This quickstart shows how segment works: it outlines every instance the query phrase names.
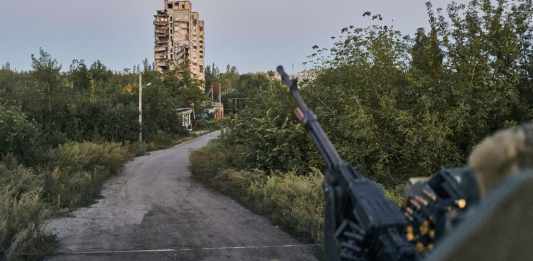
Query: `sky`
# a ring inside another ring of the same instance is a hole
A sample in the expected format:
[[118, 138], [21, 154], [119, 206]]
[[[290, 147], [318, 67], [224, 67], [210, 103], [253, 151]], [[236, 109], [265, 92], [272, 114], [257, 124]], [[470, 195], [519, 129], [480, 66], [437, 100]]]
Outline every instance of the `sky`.
[[[192, 0], [194, 10], [199, 11], [206, 24], [206, 64], [214, 63], [223, 69], [228, 64], [235, 65], [242, 73], [272, 70], [279, 64], [284, 64], [291, 73], [304, 69], [302, 64], [312, 52], [312, 46], [316, 44], [325, 47], [331, 46], [330, 36], [337, 36], [342, 28], [348, 25], [364, 26], [370, 23], [361, 16], [366, 10], [382, 14], [386, 22], [391, 23], [404, 33], [413, 34], [418, 27], [427, 26], [424, 0], [272, 0], [268, 1], [250, 0]], [[153, 59], [153, 14], [163, 6], [163, 0], [23, 0], [1, 0], [0, 5], [0, 64], [10, 62], [13, 67], [19, 70], [28, 70], [31, 66], [31, 54], [36, 53], [42, 47], [67, 68], [74, 58], [83, 59], [90, 64], [98, 59], [114, 70], [121, 70], [141, 63], [144, 58]], [[433, 0], [434, 6], [444, 7], [451, 1], [445, 0]]]

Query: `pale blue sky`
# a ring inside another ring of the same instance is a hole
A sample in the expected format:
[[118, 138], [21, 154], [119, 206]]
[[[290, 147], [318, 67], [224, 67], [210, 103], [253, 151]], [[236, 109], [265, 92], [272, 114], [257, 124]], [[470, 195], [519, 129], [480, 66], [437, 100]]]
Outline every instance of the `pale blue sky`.
[[[208, 63], [215, 63], [221, 67], [227, 64], [235, 65], [242, 72], [262, 71], [272, 69], [279, 64], [284, 64], [290, 69], [294, 63], [296, 70], [302, 69], [301, 64], [311, 52], [311, 48], [315, 43], [326, 47], [331, 43], [329, 37], [338, 34], [341, 28], [347, 25], [364, 25], [369, 23], [360, 16], [366, 10], [383, 14], [386, 20], [392, 23], [405, 33], [414, 33], [417, 27], [426, 26], [425, 0], [274, 0], [267, 1], [248, 0], [193, 0], [193, 8], [201, 13], [202, 18], [206, 21], [206, 58]], [[156, 9], [161, 8], [163, 0], [0, 0], [0, 63], [9, 62], [18, 69], [28, 69], [31, 63], [29, 54], [38, 52], [39, 47], [43, 47], [67, 67], [73, 58], [82, 58], [89, 62], [100, 59], [114, 70], [119, 70], [140, 63], [145, 57], [152, 61], [153, 33], [152, 16]], [[434, 0], [434, 5], [443, 7], [451, 1], [445, 0]]]

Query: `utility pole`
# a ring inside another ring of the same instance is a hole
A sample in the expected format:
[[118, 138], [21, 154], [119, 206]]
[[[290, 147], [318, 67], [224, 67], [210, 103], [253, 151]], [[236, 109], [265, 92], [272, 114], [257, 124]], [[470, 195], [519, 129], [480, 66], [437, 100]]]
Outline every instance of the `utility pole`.
[[139, 143], [142, 147], [143, 141], [143, 117], [142, 112], [143, 114], [142, 103], [143, 88], [142, 85], [142, 73], [139, 73]]
[[[139, 72], [139, 100], [138, 105], [139, 103], [139, 110], [138, 108], [139, 114], [139, 121], [138, 119], [139, 125], [139, 146], [141, 146], [141, 149], [145, 149], [143, 147], [143, 91], [142, 72]], [[152, 83], [150, 82], [145, 86], [148, 87], [152, 85]]]

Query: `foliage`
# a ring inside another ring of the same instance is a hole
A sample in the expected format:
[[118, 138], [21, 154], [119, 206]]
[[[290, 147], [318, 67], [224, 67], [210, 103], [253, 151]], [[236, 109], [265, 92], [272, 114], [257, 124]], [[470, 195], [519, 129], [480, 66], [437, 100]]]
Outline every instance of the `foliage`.
[[255, 205], [263, 206], [262, 212], [267, 213], [271, 213], [272, 219], [275, 223], [280, 223], [287, 227], [290, 231], [305, 238], [310, 239], [314, 242], [321, 242], [323, 234], [323, 228], [324, 198], [322, 192], [323, 175], [318, 172], [313, 172], [306, 176], [301, 176], [294, 173], [287, 173], [270, 176], [267, 178], [264, 184], [257, 182], [252, 183], [248, 189], [248, 193], [256, 196]]
[[44, 234], [42, 230], [42, 225], [45, 219], [49, 217], [51, 213], [47, 209], [42, 199], [43, 179], [38, 176], [31, 170], [20, 167], [9, 168], [4, 164], [0, 164], [0, 198], [3, 198], [0, 202], [0, 260], [36, 260], [37, 256], [49, 253], [53, 246], [54, 242], [52, 237]]
[[213, 85], [214, 84], [220, 81], [220, 75], [221, 77], [220, 69], [214, 64], [210, 65], [207, 65], [205, 69], [205, 82], [206, 90], [209, 90]]
[[[300, 82], [305, 99], [315, 111], [324, 128], [343, 157], [369, 176], [390, 188], [402, 183], [409, 177], [430, 175], [442, 167], [460, 165], [474, 146], [484, 137], [498, 129], [523, 122], [532, 117], [532, 66], [533, 60], [531, 20], [531, 1], [471, 1], [466, 5], [452, 3], [446, 11], [434, 8], [428, 3], [429, 29], [418, 28], [414, 37], [404, 35], [393, 27], [384, 23], [381, 14], [364, 13], [371, 19], [371, 26], [363, 28], [349, 26], [343, 29], [332, 48], [312, 47], [316, 51], [310, 57], [310, 77]], [[267, 79], [254, 76], [257, 81], [246, 81], [241, 75], [243, 86], [236, 85], [234, 96], [247, 98], [246, 106], [228, 123], [229, 133], [223, 139], [227, 150], [237, 153], [244, 160], [231, 166], [241, 169], [260, 169], [268, 171], [295, 171], [300, 174], [309, 173], [310, 169], [323, 167], [313, 147], [291, 113], [293, 107], [283, 88]]]
[[43, 234], [41, 225], [45, 218], [50, 214], [44, 207], [41, 201], [42, 180], [36, 178], [32, 171], [19, 167], [13, 169], [9, 169], [4, 165], [0, 163], [0, 176], [1, 184], [7, 184], [0, 187], [0, 195], [3, 200], [0, 204], [0, 259], [5, 255], [8, 260], [18, 260], [22, 258], [24, 254], [28, 254], [32, 255], [47, 252], [53, 240], [49, 240], [50, 237]]
[[0, 157], [5, 156], [8, 154], [12, 154], [21, 160], [26, 162], [35, 157], [35, 153], [37, 150], [39, 139], [38, 130], [34, 123], [29, 120], [26, 115], [15, 108], [9, 108], [0, 104]]
[[85, 143], [69, 143], [61, 145], [55, 150], [49, 153], [53, 155], [53, 164], [45, 176], [46, 185], [43, 192], [47, 201], [58, 208], [73, 208], [83, 206], [91, 202], [99, 193], [101, 184], [112, 175], [118, 173], [123, 164], [134, 155], [128, 148], [116, 143], [95, 144], [95, 143], [83, 142]]
[[[138, 138], [138, 74], [142, 73], [145, 86], [143, 104], [144, 121], [143, 130], [147, 141], [158, 138], [159, 134], [174, 136], [182, 136], [186, 134], [180, 126], [175, 108], [195, 106], [195, 109], [200, 110], [205, 98], [196, 80], [192, 79], [190, 73], [186, 70], [164, 74], [149, 70], [149, 65], [144, 72], [111, 72], [100, 60], [88, 66], [84, 60], [74, 59], [67, 72], [62, 72], [59, 63], [47, 52], [41, 49], [38, 55], [32, 55], [32, 70], [28, 72], [15, 72], [6, 68], [0, 70], [0, 102], [25, 114], [27, 119], [38, 127], [44, 147], [53, 147], [68, 141], [98, 140], [119, 142], [134, 141]], [[178, 81], [177, 74], [181, 77]]]
[[210, 143], [207, 147], [193, 152], [190, 157], [191, 163], [190, 169], [192, 173], [201, 173], [202, 177], [206, 179], [210, 179], [214, 177], [219, 173], [227, 166], [228, 158], [229, 154], [226, 154], [223, 148], [223, 144], [217, 141], [215, 141]]
[[528, 51], [523, 48], [523, 39], [529, 34], [525, 17], [532, 15], [521, 11], [531, 9], [522, 1], [500, 1], [494, 5], [491, 1], [472, 1], [466, 6], [453, 4], [449, 6], [447, 15], [438, 10], [438, 16], [428, 2], [428, 14], [431, 28], [429, 32], [419, 29], [415, 41], [403, 36], [392, 27], [377, 22], [369, 28], [345, 28], [339, 40], [319, 65], [317, 78], [306, 86], [306, 93], [320, 116], [331, 114], [339, 117], [322, 117], [325, 126], [345, 157], [361, 166], [371, 176], [386, 184], [398, 184], [410, 176], [429, 175], [441, 167], [462, 164], [472, 147], [484, 137], [498, 129], [525, 121], [532, 105], [520, 102], [520, 81], [531, 79], [521, 67]]
[[231, 146], [235, 155], [232, 162], [234, 167], [242, 169], [259, 169], [284, 171], [295, 170], [306, 173], [309, 169], [307, 163], [317, 158], [312, 148], [312, 144], [308, 143], [304, 128], [296, 122], [291, 112], [292, 108], [288, 92], [284, 86], [262, 74], [246, 75], [241, 76], [236, 86], [234, 95], [240, 95], [247, 98], [246, 107], [226, 122], [229, 130], [222, 139], [226, 146]]

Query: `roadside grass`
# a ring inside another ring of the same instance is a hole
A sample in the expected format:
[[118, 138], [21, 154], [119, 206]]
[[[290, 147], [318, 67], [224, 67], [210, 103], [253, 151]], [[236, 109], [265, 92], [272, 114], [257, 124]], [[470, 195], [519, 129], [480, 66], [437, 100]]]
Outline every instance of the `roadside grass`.
[[52, 214], [51, 209], [45, 202], [43, 197], [44, 179], [36, 175], [34, 171], [18, 166], [13, 168], [6, 166], [6, 164], [0, 163], [0, 252], [0, 260], [39, 260], [33, 257], [49, 254], [53, 251], [56, 243], [52, 236], [45, 235], [42, 231], [42, 225], [45, 219]]
[[108, 143], [98, 144], [87, 142], [81, 143], [69, 143], [62, 145], [57, 149], [51, 153], [54, 158], [53, 164], [46, 173], [44, 190], [45, 200], [57, 209], [63, 210], [67, 210], [90, 205], [99, 194], [102, 184], [113, 175], [119, 172], [124, 163], [133, 158], [134, 154], [131, 148], [122, 145], [118, 143]]
[[152, 151], [167, 149], [180, 144], [188, 141], [205, 134], [211, 131], [207, 130], [203, 131], [198, 131], [186, 134], [172, 135], [165, 134], [158, 136], [150, 141], [142, 144], [138, 143], [139, 142], [128, 145], [131, 149], [131, 150], [135, 152], [135, 156], [141, 156], [146, 154]]
[[91, 204], [98, 195], [102, 184], [110, 177], [119, 172], [123, 164], [134, 156], [134, 152], [131, 146], [126, 146], [116, 143], [105, 143], [99, 144], [87, 142], [81, 143], [69, 143], [62, 145], [55, 149], [48, 151], [48, 163], [38, 168], [28, 168], [18, 164], [13, 157], [5, 157], [0, 163], [0, 260], [14, 261], [23, 260], [27, 261], [42, 260], [42, 257], [53, 253], [57, 244], [53, 235], [48, 235], [42, 230], [47, 219], [76, 208]]
[[[143, 143], [144, 148], [144, 152], [148, 152], [158, 150], [166, 149], [181, 143], [188, 140], [195, 137], [194, 136], [194, 135], [189, 134], [181, 133], [177, 135], [172, 135], [164, 133], [159, 133], [159, 134], [148, 142], [144, 144]], [[137, 142], [136, 146], [139, 147], [139, 145]]]

